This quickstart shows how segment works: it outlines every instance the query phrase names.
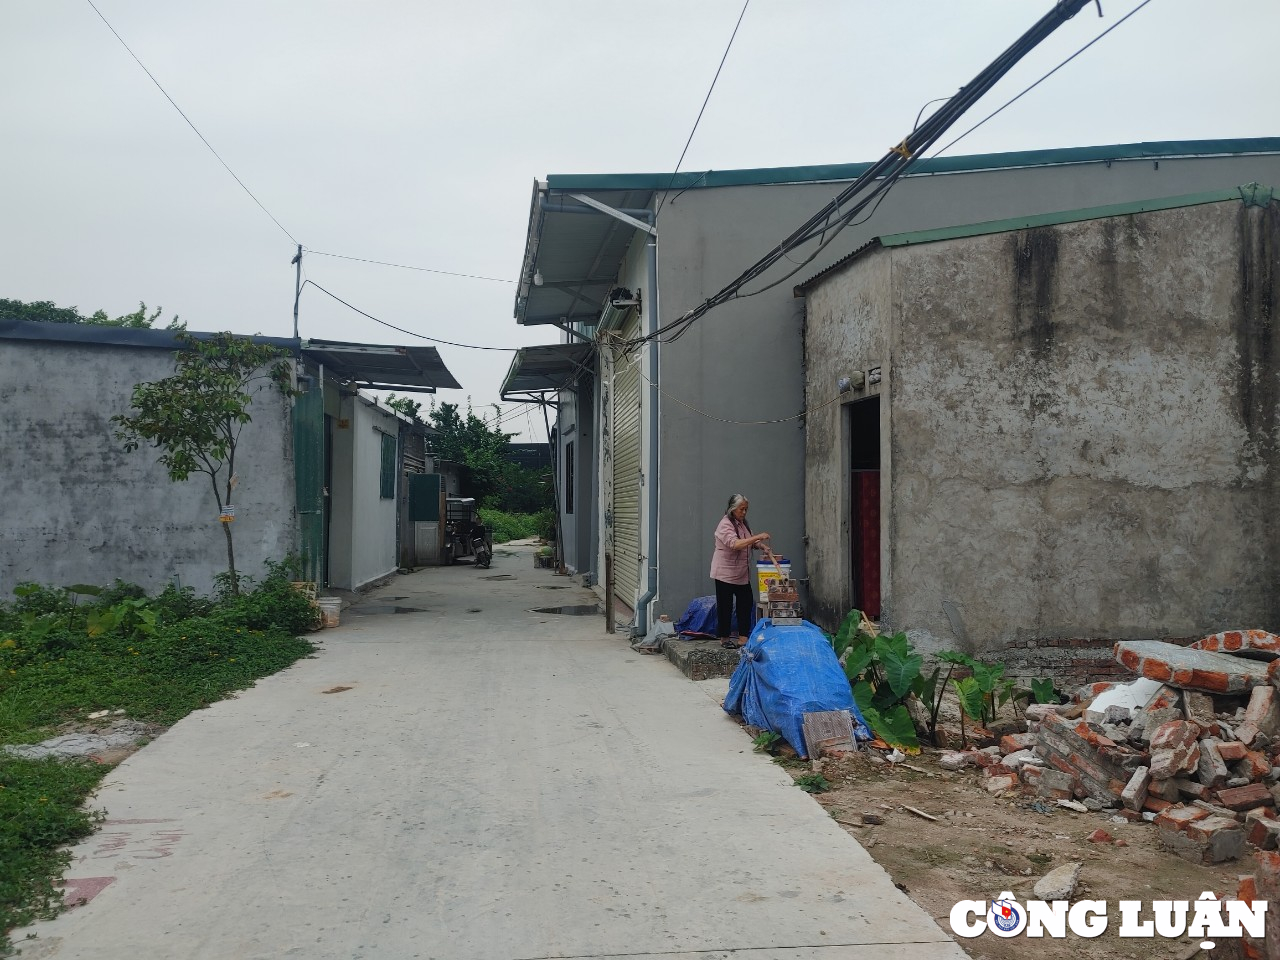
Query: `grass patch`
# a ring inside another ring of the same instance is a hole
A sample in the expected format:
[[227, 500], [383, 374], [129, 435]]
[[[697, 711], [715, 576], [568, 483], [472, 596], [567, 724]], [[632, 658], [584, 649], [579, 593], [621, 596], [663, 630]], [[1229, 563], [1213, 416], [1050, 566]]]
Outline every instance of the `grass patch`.
[[[290, 585], [287, 565], [276, 565], [260, 585], [247, 587], [238, 597], [203, 598], [172, 588], [150, 599], [138, 588], [120, 584], [105, 588], [81, 585], [63, 590], [20, 584], [14, 604], [0, 604], [0, 744], [34, 744], [58, 734], [66, 723], [83, 723], [90, 712], [120, 709], [129, 719], [168, 725], [286, 667], [315, 649], [301, 634], [317, 625], [318, 611]], [[0, 956], [8, 954], [10, 930], [57, 912], [62, 896], [55, 884], [70, 860], [65, 846], [91, 833], [103, 813], [86, 811], [85, 802], [111, 767], [93, 762], [22, 759], [0, 751]]]
[[555, 539], [555, 518], [554, 511], [547, 509], [534, 514], [511, 513], [489, 508], [480, 508], [479, 513], [481, 520], [490, 530], [495, 544], [530, 538]]

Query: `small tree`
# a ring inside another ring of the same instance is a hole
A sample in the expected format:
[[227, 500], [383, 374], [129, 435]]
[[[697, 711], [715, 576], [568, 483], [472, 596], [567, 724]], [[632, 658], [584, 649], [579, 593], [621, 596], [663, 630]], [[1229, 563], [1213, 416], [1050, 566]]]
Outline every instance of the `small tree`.
[[162, 451], [156, 460], [165, 466], [172, 481], [185, 481], [195, 472], [210, 476], [226, 540], [229, 581], [232, 592], [239, 594], [229, 507], [238, 478], [235, 471], [237, 446], [243, 426], [251, 421], [248, 409], [254, 394], [273, 385], [287, 396], [291, 393], [287, 351], [224, 332], [203, 340], [184, 332], [176, 337], [184, 347], [175, 354], [177, 373], [161, 380], [135, 385], [131, 400], [135, 415], [111, 417], [126, 451], [133, 451], [146, 443]]

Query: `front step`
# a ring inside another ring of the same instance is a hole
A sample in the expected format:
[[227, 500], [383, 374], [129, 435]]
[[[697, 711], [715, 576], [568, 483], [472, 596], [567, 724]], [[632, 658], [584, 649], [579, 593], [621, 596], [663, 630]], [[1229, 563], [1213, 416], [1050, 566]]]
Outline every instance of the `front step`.
[[719, 677], [726, 678], [731, 676], [740, 661], [741, 651], [722, 648], [716, 640], [688, 641], [669, 637], [664, 644], [664, 650], [669, 660], [689, 678], [696, 681]]

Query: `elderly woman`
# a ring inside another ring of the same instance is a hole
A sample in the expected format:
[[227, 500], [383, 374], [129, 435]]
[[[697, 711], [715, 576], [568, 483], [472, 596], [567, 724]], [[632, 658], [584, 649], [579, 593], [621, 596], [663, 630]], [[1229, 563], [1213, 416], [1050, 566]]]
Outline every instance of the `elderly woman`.
[[752, 549], [761, 549], [760, 544], [771, 539], [768, 533], [753, 534], [746, 519], [749, 502], [742, 494], [734, 494], [729, 500], [725, 513], [714, 531], [714, 549], [711, 563], [710, 574], [714, 582], [717, 605], [717, 636], [722, 647], [735, 648], [746, 642], [730, 638], [730, 625], [735, 603], [739, 630], [743, 635], [750, 632], [754, 608], [752, 591], [749, 585], [750, 569], [748, 552]]

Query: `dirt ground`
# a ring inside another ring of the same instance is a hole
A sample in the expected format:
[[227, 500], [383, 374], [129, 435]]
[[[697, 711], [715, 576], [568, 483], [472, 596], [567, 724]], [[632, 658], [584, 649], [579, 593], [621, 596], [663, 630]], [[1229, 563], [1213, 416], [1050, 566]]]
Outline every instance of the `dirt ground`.
[[[1199, 940], [1120, 939], [1118, 900], [1194, 900], [1210, 889], [1221, 898], [1235, 895], [1238, 874], [1253, 872], [1247, 859], [1212, 868], [1195, 865], [1164, 850], [1152, 825], [1113, 821], [1111, 812], [1077, 813], [1041, 800], [1035, 809], [1032, 798], [991, 796], [985, 789], [978, 770], [944, 771], [936, 762], [938, 751], [925, 750], [898, 763], [872, 761], [884, 752], [864, 749], [840, 759], [823, 759], [820, 770], [833, 789], [812, 796], [857, 840], [907, 894], [950, 933], [949, 914], [957, 900], [989, 900], [1008, 890], [1020, 901], [1034, 899], [1033, 884], [1053, 868], [1076, 862], [1084, 864], [1074, 899], [1104, 899], [1110, 906], [1108, 931], [1096, 939], [1002, 939], [989, 934], [958, 941], [971, 957], [1004, 960], [1025, 957], [1032, 945], [1038, 960], [1065, 960], [1083, 955], [1095, 960], [1184, 960], [1197, 955]], [[796, 778], [813, 772], [808, 761], [778, 760]], [[1099, 827], [1126, 845], [1098, 844], [1085, 839]], [[882, 824], [863, 825], [864, 814], [884, 820]], [[930, 821], [907, 810], [909, 806], [938, 819]]]

